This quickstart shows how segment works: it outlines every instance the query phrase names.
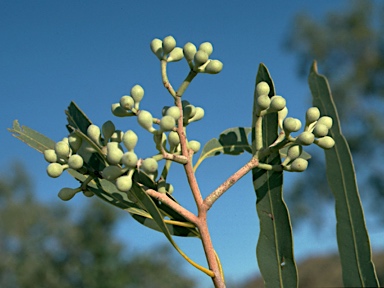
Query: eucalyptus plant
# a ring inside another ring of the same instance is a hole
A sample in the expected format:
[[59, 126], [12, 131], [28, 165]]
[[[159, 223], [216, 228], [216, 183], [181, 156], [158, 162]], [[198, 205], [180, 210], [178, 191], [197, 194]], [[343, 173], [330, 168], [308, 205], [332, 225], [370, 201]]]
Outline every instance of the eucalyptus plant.
[[[316, 62], [312, 68], [308, 79], [313, 98], [313, 107], [309, 107], [305, 116], [305, 124], [295, 117], [288, 117], [287, 100], [282, 96], [276, 95], [274, 83], [266, 67], [260, 63], [256, 78], [253, 109], [253, 119], [250, 127], [229, 128], [203, 146], [188, 133], [188, 126], [204, 118], [204, 108], [195, 106], [182, 96], [196, 76], [200, 74], [218, 74], [223, 68], [222, 62], [211, 57], [213, 52], [213, 45], [207, 41], [197, 47], [189, 42], [182, 47], [177, 47], [174, 37], [168, 36], [163, 39], [153, 39], [149, 46], [160, 64], [163, 85], [173, 101], [173, 106], [164, 106], [161, 111], [149, 111], [140, 105], [145, 93], [141, 85], [133, 85], [129, 94], [116, 99], [116, 103], [110, 104], [113, 116], [131, 118], [138, 123], [144, 133], [152, 133], [153, 147], [139, 141], [139, 134], [132, 130], [119, 130], [112, 121], [106, 121], [101, 126], [95, 125], [73, 101], [66, 110], [68, 135], [56, 142], [28, 127], [22, 126], [15, 119], [11, 132], [15, 136], [43, 154], [47, 164], [47, 175], [56, 178], [66, 171], [78, 181], [79, 185], [73, 188], [63, 187], [58, 193], [59, 198], [66, 201], [81, 193], [87, 197], [95, 196], [130, 213], [134, 219], [145, 226], [163, 233], [176, 250], [191, 264], [211, 278], [215, 287], [225, 287], [224, 275], [218, 254], [214, 249], [207, 223], [208, 211], [221, 196], [242, 177], [251, 172], [257, 199], [256, 206], [260, 224], [260, 234], [256, 251], [260, 271], [267, 287], [298, 287], [297, 270], [294, 258], [292, 232], [288, 208], [284, 201], [282, 192], [283, 172], [304, 172], [307, 168], [311, 156], [302, 149], [310, 145], [316, 145], [325, 150], [328, 179], [336, 200], [337, 231], [344, 283], [348, 286], [379, 286], [371, 258], [371, 250], [354, 174], [352, 159], [346, 142], [341, 132], [337, 114], [326, 79], [317, 72]], [[221, 154], [239, 155], [245, 152], [249, 153], [249, 161], [204, 198], [194, 173], [205, 159]], [[182, 206], [176, 199], [177, 194], [168, 175], [173, 165], [182, 165], [198, 212], [194, 213]], [[185, 237], [195, 237], [201, 241], [206, 256], [208, 267], [194, 262], [181, 250], [173, 239], [174, 236]], [[167, 66], [184, 58], [187, 62], [188, 74], [176, 91], [169, 82]], [[136, 145], [145, 145], [145, 150], [154, 151], [151, 157], [142, 157], [135, 152]]]

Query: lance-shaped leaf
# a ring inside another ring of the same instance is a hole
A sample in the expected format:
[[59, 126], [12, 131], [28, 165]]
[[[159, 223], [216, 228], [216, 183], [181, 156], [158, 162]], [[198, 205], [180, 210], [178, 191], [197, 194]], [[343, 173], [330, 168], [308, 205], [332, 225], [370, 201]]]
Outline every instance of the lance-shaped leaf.
[[218, 139], [214, 138], [208, 141], [204, 146], [199, 157], [194, 167], [195, 172], [198, 167], [205, 159], [222, 154], [233, 155], [239, 155], [245, 152], [253, 153], [248, 140], [249, 135], [251, 131], [252, 131], [250, 127], [236, 127], [227, 129], [221, 133]]
[[[260, 232], [256, 252], [259, 268], [263, 278], [266, 287], [297, 287], [298, 283], [297, 278], [297, 270], [293, 252], [292, 230], [287, 207], [283, 199], [282, 191], [283, 179], [283, 172], [269, 171], [256, 168], [252, 170], [253, 179], [253, 183], [257, 198], [256, 207], [260, 224]], [[271, 113], [264, 116], [262, 125], [263, 147], [267, 147], [273, 143], [276, 139], [278, 134], [278, 128], [277, 113]], [[275, 95], [275, 91], [273, 82], [267, 69], [263, 64], [260, 64], [256, 79], [256, 86], [259, 82], [264, 81], [268, 83], [270, 87], [270, 97]], [[255, 132], [256, 114], [256, 100], [257, 94], [255, 88], [252, 129], [252, 142], [253, 154], [256, 154]], [[259, 159], [261, 162], [276, 165], [281, 163], [279, 152], [271, 153], [266, 159]]]
[[319, 108], [322, 114], [329, 116], [333, 119], [333, 125], [330, 131], [330, 135], [335, 141], [335, 146], [331, 149], [325, 150], [326, 166], [326, 172], [329, 185], [334, 195], [336, 204], [337, 236], [338, 245], [342, 268], [343, 282], [346, 287], [378, 287], [379, 285], [372, 259], [370, 242], [365, 222], [363, 210], [360, 199], [352, 157], [346, 140], [341, 131], [338, 114], [333, 100], [327, 79], [318, 73], [315, 61], [310, 72], [308, 80], [313, 99], [313, 105]]
[[[80, 130], [82, 133], [87, 134], [87, 130], [88, 126], [92, 124], [92, 123], [82, 110], [78, 107], [76, 103], [72, 101], [69, 106], [65, 113], [67, 116], [68, 125]], [[67, 127], [70, 133], [73, 129], [67, 126]]]
[[12, 128], [8, 128], [8, 131], [10, 131], [14, 137], [15, 137], [22, 141], [34, 149], [41, 153], [48, 149], [54, 149], [55, 145], [55, 141], [54, 141], [42, 134], [26, 126], [20, 126], [19, 122], [16, 120], [14, 120]]

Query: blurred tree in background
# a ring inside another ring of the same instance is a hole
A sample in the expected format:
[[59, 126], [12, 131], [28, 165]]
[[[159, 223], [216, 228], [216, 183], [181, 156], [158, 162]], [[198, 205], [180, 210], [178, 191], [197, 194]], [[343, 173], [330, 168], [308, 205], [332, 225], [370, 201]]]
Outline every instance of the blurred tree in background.
[[[286, 42], [286, 49], [297, 55], [299, 72], [302, 77], [307, 77], [312, 61], [316, 60], [321, 73], [328, 77], [341, 120], [341, 126], [351, 148], [357, 170], [358, 179], [362, 198], [371, 204], [374, 210], [383, 205], [384, 201], [384, 169], [381, 163], [384, 159], [383, 147], [384, 137], [384, 7], [382, 2], [370, 0], [345, 1], [345, 9], [328, 13], [324, 19], [314, 19], [306, 14], [299, 14], [295, 19], [291, 32]], [[289, 204], [296, 206], [295, 210], [304, 213], [310, 212], [320, 217], [321, 209], [311, 209], [313, 199], [324, 199], [323, 204], [330, 203], [331, 195], [326, 183], [324, 164], [319, 157], [319, 153], [313, 153], [315, 159], [311, 163], [308, 171], [294, 185]]]
[[55, 203], [45, 204], [37, 201], [34, 197], [32, 186], [27, 174], [20, 165], [16, 165], [12, 171], [3, 172], [0, 177], [0, 287], [61, 287], [129, 287], [195, 287], [195, 282], [179, 268], [184, 266], [174, 258], [170, 250], [160, 246], [154, 251], [149, 251], [145, 253], [137, 253], [124, 257], [124, 249], [127, 243], [120, 243], [114, 236], [112, 232], [117, 221], [118, 213], [117, 209], [97, 199], [90, 199], [82, 212], [76, 219], [64, 204]]

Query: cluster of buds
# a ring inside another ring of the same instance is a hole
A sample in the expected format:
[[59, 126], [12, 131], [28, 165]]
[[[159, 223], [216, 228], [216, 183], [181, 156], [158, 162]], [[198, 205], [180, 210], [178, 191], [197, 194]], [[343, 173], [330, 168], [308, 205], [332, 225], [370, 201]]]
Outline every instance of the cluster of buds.
[[291, 133], [297, 132], [302, 128], [302, 124], [299, 119], [291, 117], [287, 117], [288, 113], [286, 106], [286, 100], [281, 96], [275, 95], [269, 98], [270, 89], [269, 84], [263, 81], [257, 84], [256, 89], [257, 96], [256, 103], [256, 115], [260, 117], [272, 112], [276, 112], [278, 116], [278, 123], [280, 130], [279, 138], [270, 146], [274, 148], [277, 147], [282, 151], [286, 150], [285, 158], [281, 165], [274, 167], [263, 164], [259, 166], [268, 169], [281, 169], [294, 172], [301, 172], [307, 169], [308, 165], [308, 161], [303, 155], [303, 146], [307, 146], [313, 143], [324, 149], [329, 149], [333, 147], [335, 143], [333, 138], [328, 135], [333, 123], [332, 117], [326, 116], [320, 116], [320, 110], [316, 107], [312, 107], [307, 110], [306, 115], [306, 121], [304, 129], [297, 137], [292, 136]]

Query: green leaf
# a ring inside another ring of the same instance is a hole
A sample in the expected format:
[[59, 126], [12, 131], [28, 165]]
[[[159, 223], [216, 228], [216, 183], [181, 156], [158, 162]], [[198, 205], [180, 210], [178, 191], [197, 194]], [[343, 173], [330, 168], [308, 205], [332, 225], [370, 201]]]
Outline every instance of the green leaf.
[[41, 153], [48, 149], [54, 149], [55, 145], [55, 141], [54, 141], [42, 134], [26, 126], [20, 126], [19, 122], [16, 120], [14, 120], [12, 128], [8, 128], [8, 129], [12, 134], [12, 135], [25, 143], [34, 149]]
[[[256, 207], [260, 223], [260, 232], [256, 250], [257, 259], [260, 271], [264, 280], [265, 287], [297, 287], [298, 285], [296, 264], [294, 259], [293, 250], [292, 230], [287, 207], [283, 199], [282, 191], [283, 179], [283, 172], [269, 171], [256, 168], [252, 170], [253, 183], [257, 198]], [[271, 113], [264, 116], [262, 125], [263, 139], [263, 147], [267, 147], [275, 141], [278, 135], [277, 113]], [[267, 82], [271, 89], [269, 97], [275, 95], [274, 85], [267, 68], [261, 63], [256, 78], [256, 84], [262, 81]], [[281, 159], [278, 151], [270, 155], [265, 159], [259, 159], [261, 162], [274, 165], [281, 164]], [[255, 106], [257, 94], [255, 88], [254, 103], [254, 109], [252, 127], [252, 147], [256, 147], [255, 140], [255, 125], [256, 119]]]
[[222, 154], [233, 155], [239, 155], [245, 152], [252, 153], [252, 149], [248, 141], [248, 137], [251, 131], [251, 127], [236, 127], [227, 129], [220, 134], [219, 139], [215, 138], [208, 141], [204, 146], [198, 160], [194, 166], [195, 172], [198, 167], [205, 159]]
[[313, 105], [318, 107], [323, 115], [327, 115], [333, 118], [333, 125], [330, 131], [330, 135], [335, 141], [335, 146], [331, 149], [325, 150], [327, 178], [331, 189], [334, 195], [336, 204], [337, 236], [340, 257], [342, 266], [343, 282], [346, 287], [378, 287], [379, 285], [372, 258], [370, 242], [365, 222], [363, 210], [360, 199], [352, 157], [346, 140], [341, 131], [339, 118], [331, 93], [327, 79], [322, 75], [318, 74], [316, 62], [314, 62], [310, 72], [308, 80], [313, 98]]
[[[65, 113], [67, 116], [68, 125], [80, 130], [82, 133], [87, 134], [87, 127], [93, 123], [90, 120], [85, 114], [77, 105], [76, 103], [72, 101], [69, 106]], [[69, 132], [72, 132], [72, 128], [71, 130], [67, 125]]]

